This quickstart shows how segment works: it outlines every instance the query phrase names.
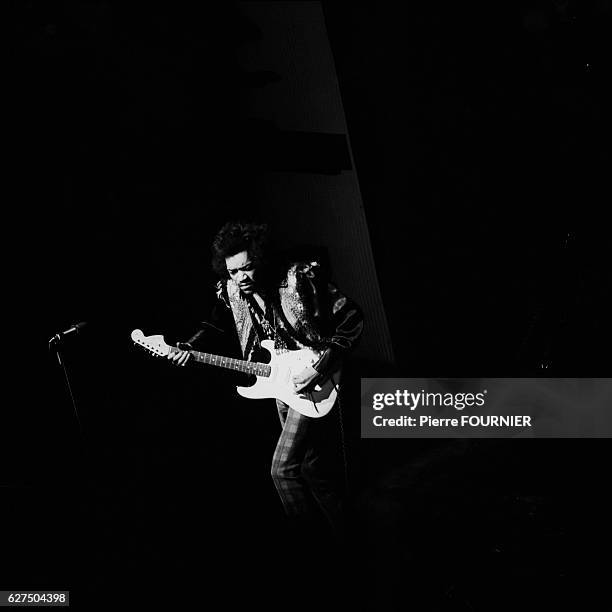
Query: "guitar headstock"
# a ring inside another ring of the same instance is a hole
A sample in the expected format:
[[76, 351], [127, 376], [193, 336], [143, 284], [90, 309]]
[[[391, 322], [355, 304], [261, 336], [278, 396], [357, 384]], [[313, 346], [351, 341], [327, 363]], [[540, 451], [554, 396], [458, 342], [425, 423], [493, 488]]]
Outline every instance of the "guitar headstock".
[[170, 351], [170, 346], [165, 341], [162, 335], [145, 336], [140, 329], [134, 329], [131, 334], [131, 338], [134, 343], [142, 347], [154, 355], [164, 357], [168, 355]]

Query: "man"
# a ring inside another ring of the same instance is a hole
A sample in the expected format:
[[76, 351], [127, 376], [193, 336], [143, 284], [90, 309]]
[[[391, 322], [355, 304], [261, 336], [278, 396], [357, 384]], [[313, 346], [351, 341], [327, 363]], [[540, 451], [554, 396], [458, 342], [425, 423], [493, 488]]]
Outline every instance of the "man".
[[[323, 278], [320, 264], [315, 261], [271, 260], [268, 255], [268, 226], [249, 223], [228, 223], [221, 228], [213, 242], [213, 268], [222, 278], [217, 285], [217, 301], [210, 320], [187, 343], [179, 344], [182, 350], [167, 357], [176, 365], [185, 366], [190, 360], [190, 350], [207, 338], [207, 330], [214, 328], [236, 336], [244, 359], [256, 361], [258, 350], [263, 339], [272, 339], [276, 351], [295, 350], [304, 347], [313, 348], [320, 356], [316, 362], [292, 374], [292, 382], [296, 393], [306, 392], [338, 369], [347, 353], [354, 347], [362, 332], [363, 318], [357, 306]], [[337, 534], [342, 528], [341, 496], [338, 489], [337, 474], [342, 465], [338, 436], [341, 424], [338, 404], [322, 418], [311, 418], [301, 414], [278, 399], [277, 407], [282, 429], [272, 461], [272, 476], [286, 513], [300, 528], [314, 525], [320, 511]]]

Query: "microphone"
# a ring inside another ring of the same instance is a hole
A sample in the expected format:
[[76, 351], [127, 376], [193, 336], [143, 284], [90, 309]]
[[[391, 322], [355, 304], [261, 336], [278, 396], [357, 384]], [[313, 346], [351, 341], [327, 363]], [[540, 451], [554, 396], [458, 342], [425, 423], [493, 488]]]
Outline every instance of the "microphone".
[[87, 322], [80, 322], [73, 325], [65, 331], [60, 332], [55, 335], [49, 340], [49, 344], [61, 341], [60, 340], [64, 337], [71, 334], [76, 334], [83, 328], [87, 325]]

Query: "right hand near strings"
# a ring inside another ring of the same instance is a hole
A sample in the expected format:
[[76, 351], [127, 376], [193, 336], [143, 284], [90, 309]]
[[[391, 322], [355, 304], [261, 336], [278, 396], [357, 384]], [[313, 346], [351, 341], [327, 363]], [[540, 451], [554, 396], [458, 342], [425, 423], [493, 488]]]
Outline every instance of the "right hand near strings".
[[187, 362], [191, 356], [190, 352], [187, 350], [179, 350], [179, 351], [167, 354], [167, 359], [175, 365], [180, 366], [185, 366]]

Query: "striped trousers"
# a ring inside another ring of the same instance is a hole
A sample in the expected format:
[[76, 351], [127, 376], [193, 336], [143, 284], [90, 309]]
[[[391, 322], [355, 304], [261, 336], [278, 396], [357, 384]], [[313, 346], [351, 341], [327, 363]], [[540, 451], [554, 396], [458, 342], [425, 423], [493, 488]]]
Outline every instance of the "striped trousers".
[[273, 457], [271, 474], [285, 511], [288, 517], [298, 522], [313, 523], [322, 517], [326, 519], [333, 531], [338, 534], [342, 531], [342, 507], [343, 467], [341, 449], [339, 405], [334, 406], [328, 414], [320, 418], [312, 418], [304, 416], [278, 399], [277, 407], [282, 429]]

